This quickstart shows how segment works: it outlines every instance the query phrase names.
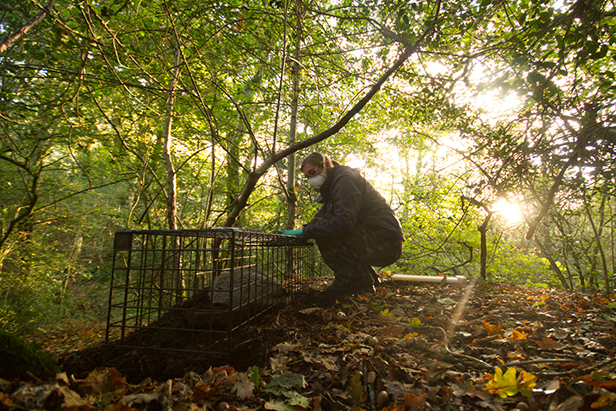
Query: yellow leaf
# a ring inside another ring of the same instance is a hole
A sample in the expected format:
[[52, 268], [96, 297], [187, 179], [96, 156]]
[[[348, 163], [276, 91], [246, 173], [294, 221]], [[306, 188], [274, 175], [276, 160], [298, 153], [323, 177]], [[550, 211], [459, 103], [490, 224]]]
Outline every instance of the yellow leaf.
[[495, 373], [492, 380], [487, 383], [485, 390], [487, 390], [492, 394], [498, 394], [502, 398], [515, 395], [518, 393], [518, 383], [516, 377], [516, 371], [514, 368], [510, 368], [503, 374], [502, 370], [498, 367], [495, 368]]
[[530, 396], [531, 393], [536, 384], [537, 377], [530, 373], [526, 372], [523, 369], [518, 377], [518, 387], [521, 394], [526, 397]]
[[593, 403], [591, 404], [591, 408], [595, 409], [603, 407], [612, 405], [616, 400], [616, 396], [609, 392], [605, 392]]
[[518, 392], [527, 397], [531, 394], [532, 390], [536, 385], [536, 376], [522, 370], [516, 379], [516, 369], [510, 368], [503, 374], [502, 370], [498, 367], [496, 367], [494, 376], [492, 378], [487, 384], [484, 390], [488, 390], [491, 394], [497, 394], [503, 398], [510, 396], [516, 395]]
[[384, 309], [380, 314], [382, 316], [386, 318], [394, 318], [395, 316], [394, 314], [390, 313], [388, 309]]
[[495, 335], [501, 332], [502, 330], [502, 324], [500, 324], [500, 323], [495, 326], [493, 326], [487, 322], [486, 321], [482, 321], [482, 323], [484, 327], [487, 330], [489, 335]]
[[512, 333], [509, 337], [509, 339], [517, 341], [523, 341], [527, 340], [527, 334], [523, 332], [513, 329], [512, 332]]

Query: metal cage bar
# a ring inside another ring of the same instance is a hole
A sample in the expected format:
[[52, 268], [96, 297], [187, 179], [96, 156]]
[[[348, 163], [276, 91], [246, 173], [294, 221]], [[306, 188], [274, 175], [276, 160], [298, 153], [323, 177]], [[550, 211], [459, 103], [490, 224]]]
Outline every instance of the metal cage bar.
[[148, 348], [168, 351], [195, 352], [213, 355], [228, 355], [234, 344], [234, 333], [242, 327], [263, 317], [268, 311], [280, 306], [292, 294], [305, 289], [308, 279], [315, 276], [315, 247], [310, 240], [245, 229], [227, 228], [217, 228], [206, 230], [147, 230], [117, 231], [114, 243], [113, 269], [110, 286], [106, 336], [106, 342], [114, 341], [118, 346], [133, 348]]

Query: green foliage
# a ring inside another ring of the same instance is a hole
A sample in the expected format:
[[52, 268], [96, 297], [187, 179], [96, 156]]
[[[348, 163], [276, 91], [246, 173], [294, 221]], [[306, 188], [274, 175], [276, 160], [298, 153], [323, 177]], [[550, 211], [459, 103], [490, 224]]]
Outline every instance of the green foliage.
[[[272, 394], [283, 399], [285, 404], [294, 407], [298, 407], [307, 408], [309, 405], [309, 399], [298, 392], [301, 391], [305, 388], [306, 382], [303, 376], [291, 373], [285, 373], [273, 378], [272, 380], [268, 382], [264, 391]], [[279, 405], [284, 409], [285, 409], [282, 403]]]
[[562, 285], [554, 275], [550, 271], [550, 266], [546, 259], [541, 257], [536, 254], [536, 250], [527, 250], [507, 244], [504, 244], [493, 250], [493, 256], [490, 262], [490, 275], [494, 280], [510, 282], [522, 285], [526, 285], [538, 287], [545, 283], [545, 287], [561, 287]]
[[53, 376], [60, 371], [60, 367], [54, 358], [40, 350], [40, 345], [27, 343], [10, 333], [0, 330], [0, 361], [3, 365], [0, 368], [0, 377], [7, 380], [20, 379], [31, 379], [32, 375], [40, 379], [45, 380]]
[[[299, 158], [313, 150], [323, 151], [343, 163], [354, 157], [365, 161], [363, 171], [398, 212], [407, 238], [403, 257], [391, 270], [413, 273], [479, 274], [479, 226], [487, 211], [469, 201], [491, 207], [504, 196], [521, 202], [528, 221], [545, 214], [533, 240], [525, 240], [523, 229], [511, 230], [495, 217], [489, 224], [487, 243], [489, 277], [550, 286], [570, 286], [591, 289], [609, 288], [612, 271], [615, 131], [614, 43], [616, 24], [609, 3], [575, 2], [557, 7], [550, 2], [380, 1], [296, 3], [286, 11], [275, 2], [164, 2], [103, 4], [58, 0], [55, 18], [46, 18], [3, 52], [0, 68], [0, 182], [0, 254], [1, 328], [13, 330], [32, 326], [83, 305], [84, 297], [72, 292], [70, 284], [87, 284], [93, 294], [108, 280], [112, 237], [117, 228], [167, 228], [170, 166], [174, 167], [178, 227], [205, 228], [222, 224], [248, 179], [261, 163], [289, 143], [293, 81], [298, 81], [298, 142], [314, 136], [337, 123], [393, 63], [402, 50], [421, 40], [419, 49], [344, 128], [324, 141], [297, 152]], [[285, 159], [259, 179], [236, 225], [270, 231], [286, 222]], [[9, 0], [0, 21], [0, 38], [17, 31], [40, 10], [32, 3]], [[296, 188], [298, 226], [308, 222], [316, 210], [315, 195], [301, 180]], [[165, 164], [163, 131], [172, 99], [170, 164]], [[495, 115], [488, 110], [510, 100], [518, 104]], [[177, 80], [174, 94], [170, 90], [174, 72]], [[547, 271], [544, 257], [556, 262]]]

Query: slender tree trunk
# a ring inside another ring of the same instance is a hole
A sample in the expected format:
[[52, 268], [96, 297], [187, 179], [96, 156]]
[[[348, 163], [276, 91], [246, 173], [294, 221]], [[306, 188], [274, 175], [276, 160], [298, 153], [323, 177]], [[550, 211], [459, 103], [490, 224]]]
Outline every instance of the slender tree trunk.
[[[294, 57], [291, 72], [293, 76], [290, 125], [289, 136], [289, 146], [294, 145], [297, 139], [297, 124], [298, 106], [300, 65], [300, 50], [302, 35], [302, 18], [299, 1], [295, 3], [296, 11], [297, 27]], [[295, 193], [296, 177], [295, 179], [296, 155], [297, 154], [293, 153], [288, 156], [287, 173], [287, 222], [284, 228], [291, 229], [295, 229], [297, 195]]]
[[172, 151], [172, 121], [175, 98], [175, 90], [178, 80], [180, 68], [179, 70], [180, 44], [176, 43], [174, 62], [174, 72], [170, 83], [166, 107], [166, 119], [163, 132], [164, 144], [163, 154], [165, 162], [167, 174], [167, 221], [169, 229], [173, 230], [177, 229], [177, 197], [176, 174], [173, 163]]
[[216, 157], [215, 152], [216, 142], [213, 133], [211, 136], [211, 156], [210, 175], [207, 194], [206, 198], [206, 202], [204, 216], [202, 227], [204, 230], [207, 226], [211, 215], [213, 201], [214, 186], [216, 178]]
[[73, 270], [73, 265], [76, 264], [81, 252], [83, 241], [83, 237], [78, 233], [75, 237], [73, 247], [69, 256], [69, 260], [70, 264], [65, 271], [65, 275], [58, 305], [58, 313], [62, 316], [63, 305], [67, 290], [69, 285], [72, 278]]
[[549, 262], [550, 266], [557, 276], [565, 289], [569, 289], [569, 286], [561, 270], [554, 259], [551, 254], [547, 249], [543, 242], [542, 243], [536, 235], [534, 239], [538, 246], [544, 256]]
[[412, 47], [407, 48], [390, 68], [381, 77], [370, 89], [364, 97], [360, 100], [333, 126], [327, 130], [303, 141], [296, 143], [281, 151], [274, 153], [248, 175], [243, 187], [240, 193], [233, 203], [233, 206], [226, 219], [223, 226], [230, 227], [234, 225], [240, 213], [246, 205], [248, 200], [258, 181], [267, 171], [271, 166], [280, 160], [304, 148], [312, 145], [324, 140], [340, 131], [373, 97], [377, 93], [388, 78], [395, 73], [418, 48], [423, 38], [422, 36]]
[[570, 153], [568, 161], [563, 165], [547, 193], [546, 198], [542, 205], [539, 214], [533, 220], [528, 223], [528, 228], [526, 238], [530, 240], [533, 236], [539, 225], [543, 219], [548, 213], [550, 208], [553, 204], [557, 192], [564, 178], [566, 172], [575, 164], [586, 149], [590, 138], [597, 125], [596, 119], [597, 115], [597, 110], [590, 105], [585, 106], [586, 112], [583, 121], [583, 126], [578, 135], [576, 144], [572, 152]]
[[605, 200], [605, 195], [603, 196], [600, 208], [600, 226], [601, 227], [597, 228], [590, 210], [590, 206], [587, 201], [585, 193], [582, 193], [584, 204], [584, 209], [588, 219], [594, 235], [595, 239], [596, 245], [595, 249], [597, 250], [601, 260], [604, 277], [605, 287], [605, 293], [607, 294], [611, 293], [611, 284], [608, 271], [607, 263], [604, 250], [601, 241], [601, 229], [603, 225], [604, 210]]
[[484, 219], [484, 220], [479, 228], [480, 234], [480, 276], [484, 282], [487, 278], [487, 255], [488, 257], [487, 249], [487, 231], [490, 219], [493, 215], [493, 211], [488, 210], [488, 207], [483, 207], [487, 212], [487, 214]]
[[478, 230], [480, 233], [480, 276], [484, 282], [487, 278], [487, 260], [488, 256], [487, 249], [487, 230], [491, 219], [494, 213], [486, 204], [473, 198], [462, 196], [462, 200], [467, 200], [473, 204], [484, 209], [486, 214], [482, 223], [478, 228]]

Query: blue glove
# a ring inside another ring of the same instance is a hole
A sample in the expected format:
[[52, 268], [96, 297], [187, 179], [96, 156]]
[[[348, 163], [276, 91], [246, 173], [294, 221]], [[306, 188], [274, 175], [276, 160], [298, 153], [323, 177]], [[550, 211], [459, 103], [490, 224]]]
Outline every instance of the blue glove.
[[286, 235], [297, 236], [302, 236], [303, 232], [303, 229], [300, 229], [296, 230], [275, 230], [274, 233]]

